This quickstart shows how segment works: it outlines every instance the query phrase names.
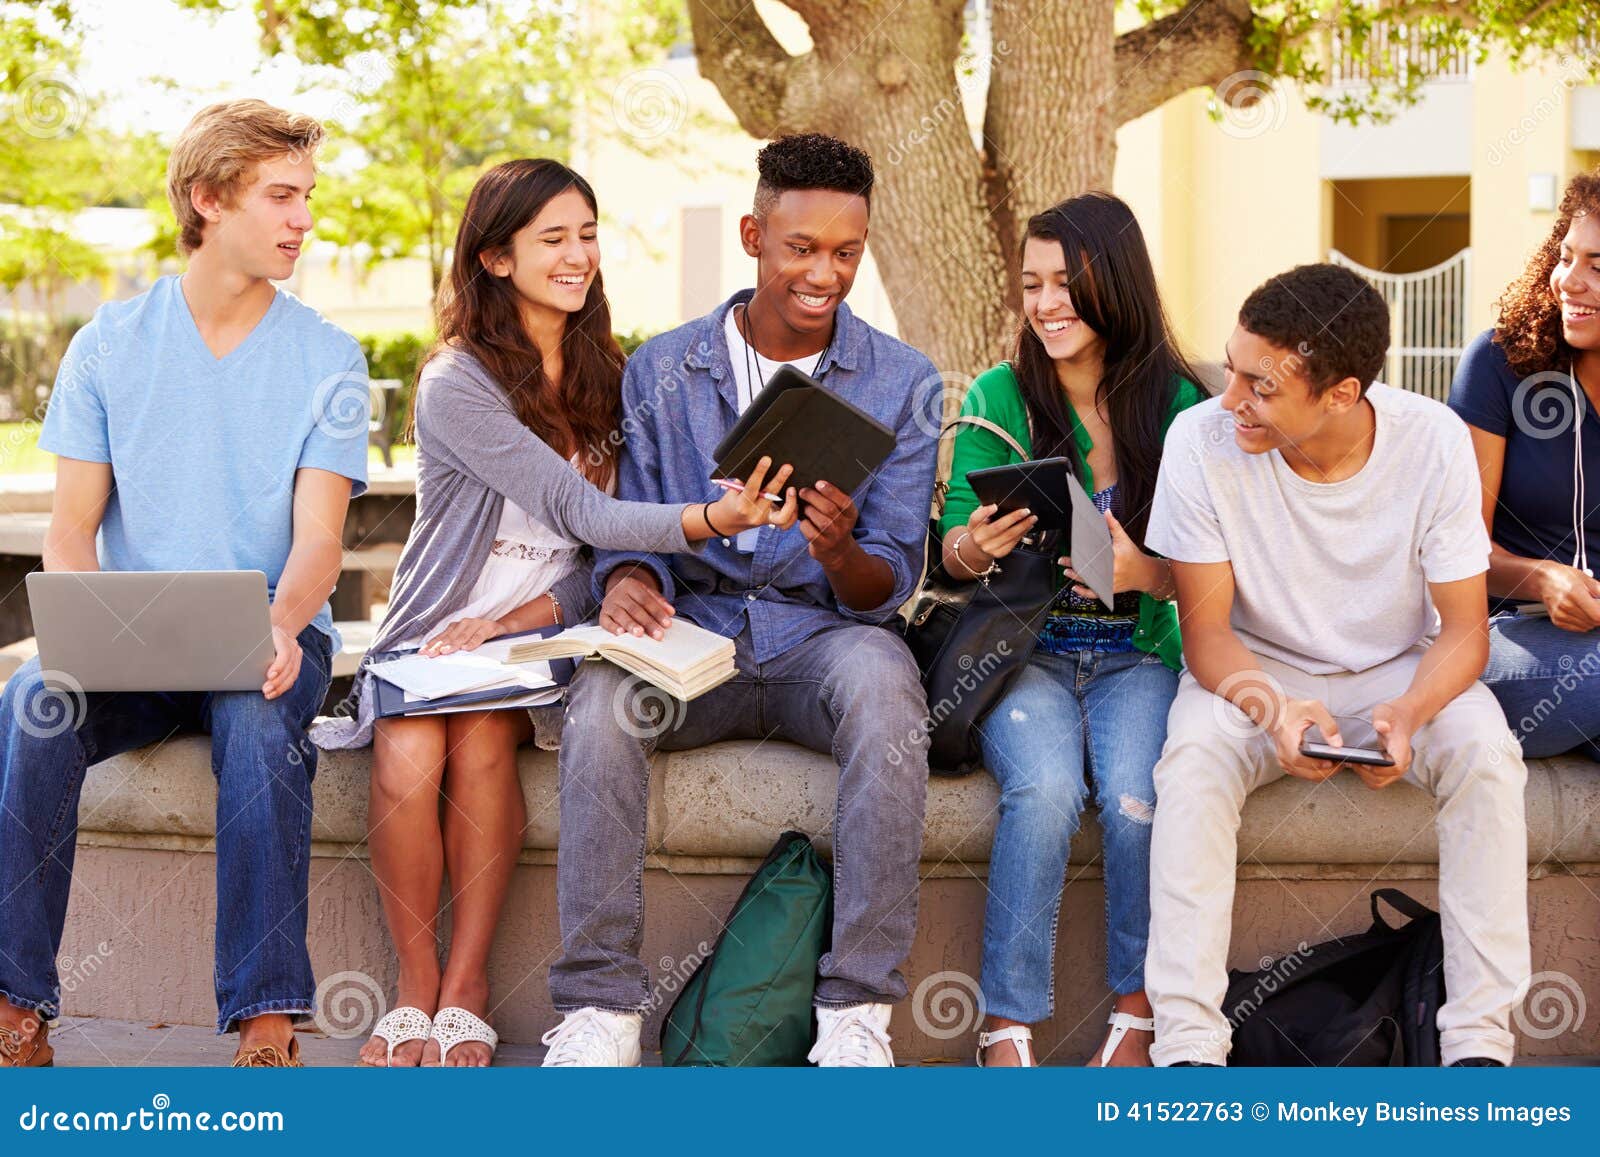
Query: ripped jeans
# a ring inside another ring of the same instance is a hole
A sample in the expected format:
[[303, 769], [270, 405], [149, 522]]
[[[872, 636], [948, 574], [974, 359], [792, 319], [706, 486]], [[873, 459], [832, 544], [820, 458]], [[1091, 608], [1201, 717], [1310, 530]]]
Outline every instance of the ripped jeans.
[[1092, 785], [1100, 810], [1106, 907], [1108, 984], [1118, 995], [1142, 990], [1149, 919], [1149, 856], [1155, 800], [1153, 770], [1164, 746], [1167, 716], [1180, 676], [1145, 652], [1053, 654], [1039, 650], [979, 728], [984, 761], [1000, 786], [999, 816], [989, 866], [981, 983], [988, 1013], [1031, 1024], [1047, 1019], [1053, 1012], [1055, 939], [1070, 845]]

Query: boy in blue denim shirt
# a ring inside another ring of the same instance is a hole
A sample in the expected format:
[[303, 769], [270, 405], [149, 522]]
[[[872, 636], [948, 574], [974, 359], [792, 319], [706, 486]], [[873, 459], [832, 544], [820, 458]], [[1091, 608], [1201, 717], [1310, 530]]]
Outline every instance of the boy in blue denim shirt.
[[841, 765], [834, 835], [835, 908], [831, 951], [822, 959], [816, 996], [820, 1034], [811, 1059], [822, 1065], [890, 1065], [889, 1007], [907, 994], [899, 968], [914, 939], [926, 780], [925, 699], [913, 658], [891, 623], [919, 580], [935, 467], [939, 375], [926, 357], [858, 320], [844, 305], [866, 242], [873, 170], [867, 154], [831, 137], [809, 134], [778, 139], [761, 151], [754, 212], [741, 220], [741, 242], [757, 263], [757, 282], [707, 316], [647, 342], [629, 362], [622, 387], [627, 441], [619, 462], [618, 498], [659, 502], [700, 502], [718, 497], [711, 476], [716, 445], [778, 366], [791, 363], [896, 430], [896, 450], [853, 495], [826, 484], [801, 490], [799, 533], [766, 528], [712, 540], [698, 553], [670, 557], [599, 551], [595, 571], [601, 625], [619, 633], [659, 634], [676, 614], [735, 640], [738, 677], [687, 704], [672, 704], [665, 721], [642, 709], [636, 679], [610, 663], [585, 663], [571, 685], [560, 757], [561, 849], [558, 872], [563, 954], [550, 973], [553, 1002], [567, 1017], [550, 1035], [546, 1066], [637, 1065], [642, 1016], [653, 995], [642, 959], [642, 878], [648, 806], [647, 746], [674, 751], [732, 738], [781, 738], [835, 756]]

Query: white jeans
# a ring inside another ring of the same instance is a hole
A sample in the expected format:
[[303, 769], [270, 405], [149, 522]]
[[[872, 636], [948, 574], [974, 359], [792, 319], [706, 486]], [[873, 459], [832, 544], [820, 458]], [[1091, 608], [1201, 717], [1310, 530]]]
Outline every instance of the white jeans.
[[[1166, 745], [1154, 773], [1157, 796], [1151, 860], [1151, 927], [1145, 977], [1157, 1024], [1151, 1059], [1159, 1066], [1182, 1061], [1225, 1064], [1232, 1031], [1223, 1014], [1241, 809], [1249, 792], [1284, 775], [1270, 739], [1232, 704], [1203, 689], [1186, 671], [1170, 713]], [[1530, 972], [1524, 791], [1527, 768], [1494, 695], [1475, 683], [1413, 736], [1413, 762], [1405, 778], [1435, 796], [1447, 1000], [1437, 1016], [1444, 1064], [1473, 1055], [1510, 1063], [1515, 1047], [1509, 1023], [1515, 994]], [[1269, 659], [1258, 660], [1290, 698], [1318, 698], [1334, 715], [1369, 717], [1373, 707], [1403, 694], [1424, 651], [1418, 648], [1368, 671], [1316, 677]]]

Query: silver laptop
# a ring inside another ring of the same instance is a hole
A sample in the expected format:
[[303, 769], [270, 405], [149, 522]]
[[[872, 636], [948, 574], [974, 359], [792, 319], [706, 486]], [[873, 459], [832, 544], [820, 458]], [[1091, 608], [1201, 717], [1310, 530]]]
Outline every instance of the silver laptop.
[[216, 572], [35, 572], [25, 578], [42, 671], [67, 674], [86, 691], [184, 691], [259, 690], [274, 656], [266, 578], [261, 571], [224, 571]]

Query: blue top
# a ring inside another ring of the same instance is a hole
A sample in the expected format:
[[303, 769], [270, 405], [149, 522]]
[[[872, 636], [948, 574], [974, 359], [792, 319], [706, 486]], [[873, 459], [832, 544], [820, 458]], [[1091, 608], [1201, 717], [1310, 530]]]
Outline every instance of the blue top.
[[[894, 574], [894, 589], [881, 605], [858, 612], [840, 605], [798, 527], [785, 531], [761, 527], [752, 553], [737, 550], [733, 539], [713, 539], [694, 555], [597, 550], [593, 590], [600, 597], [609, 572], [624, 562], [641, 561], [650, 566], [677, 612], [698, 625], [732, 638], [749, 622], [755, 661], [766, 662], [817, 633], [846, 621], [885, 624], [914, 590], [921, 574], [936, 465], [936, 442], [945, 383], [925, 355], [860, 321], [842, 303], [836, 314], [834, 339], [817, 370], [824, 384], [897, 432], [897, 448], [853, 496], [860, 515], [853, 535], [863, 549], [888, 563]], [[620, 457], [617, 498], [672, 503], [715, 501], [723, 493], [710, 482], [716, 446], [737, 419], [739, 401], [724, 330], [726, 311], [753, 295], [749, 289], [736, 294], [709, 315], [649, 340], [628, 361], [622, 384], [622, 406], [627, 443]]]
[[[1071, 583], [1063, 586], [1048, 611], [1040, 631], [1039, 648], [1053, 654], [1068, 654], [1083, 651], [1107, 653], [1124, 653], [1135, 649], [1134, 636], [1139, 623], [1141, 608], [1141, 591], [1125, 591], [1114, 595], [1113, 607], [1109, 609], [1096, 597], [1085, 597], [1076, 593]], [[1114, 484], [1092, 495], [1093, 501], [1102, 514], [1112, 509], [1118, 485]]]
[[[105, 303], [74, 337], [59, 370], [40, 438], [40, 448], [60, 456], [113, 465], [114, 485], [97, 537], [100, 567], [113, 571], [261, 570], [273, 593], [292, 547], [294, 474], [301, 467], [319, 468], [351, 479], [353, 497], [365, 491], [369, 403], [366, 363], [358, 342], [281, 289], [260, 322], [234, 350], [219, 360], [205, 345], [175, 275], [160, 278], [147, 292], [126, 301]], [[312, 622], [340, 646], [326, 603]]]
[[[1575, 408], [1567, 366], [1520, 381], [1510, 366], [1503, 347], [1493, 342], [1493, 329], [1474, 338], [1458, 364], [1448, 405], [1470, 425], [1506, 439], [1504, 465], [1492, 533], [1495, 543], [1514, 554], [1535, 559], [1552, 559], [1571, 566], [1577, 544], [1573, 530], [1575, 446], [1573, 419]], [[1586, 471], [1595, 473], [1587, 509], [1580, 521], [1589, 556], [1600, 558], [1600, 417], [1580, 386], [1577, 393], [1582, 415], [1579, 433]]]

